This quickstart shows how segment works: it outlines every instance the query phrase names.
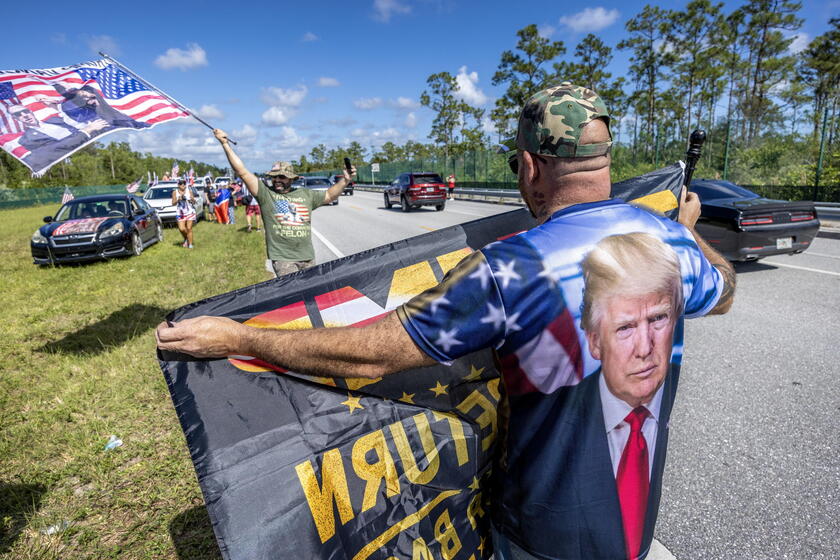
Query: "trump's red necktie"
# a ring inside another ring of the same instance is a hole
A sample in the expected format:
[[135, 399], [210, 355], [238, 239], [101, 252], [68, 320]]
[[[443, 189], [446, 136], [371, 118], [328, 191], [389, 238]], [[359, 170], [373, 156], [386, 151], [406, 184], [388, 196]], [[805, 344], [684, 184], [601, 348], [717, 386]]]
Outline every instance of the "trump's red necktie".
[[616, 477], [628, 560], [632, 560], [638, 558], [644, 528], [649, 489], [649, 469], [648, 450], [645, 438], [641, 430], [648, 413], [647, 409], [640, 406], [629, 413], [625, 420], [630, 425], [631, 431], [620, 460]]

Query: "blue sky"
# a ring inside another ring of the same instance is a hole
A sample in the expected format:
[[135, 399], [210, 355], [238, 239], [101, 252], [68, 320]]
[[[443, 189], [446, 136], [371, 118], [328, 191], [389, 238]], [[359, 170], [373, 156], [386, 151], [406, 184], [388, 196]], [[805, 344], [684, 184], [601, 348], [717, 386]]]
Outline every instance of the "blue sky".
[[[428, 75], [445, 70], [459, 77], [464, 96], [472, 103], [489, 109], [502, 90], [490, 84], [503, 50], [514, 48], [517, 30], [534, 22], [545, 35], [565, 43], [569, 60], [580, 38], [592, 31], [613, 48], [625, 36], [624, 23], [640, 11], [646, 3], [636, 0], [583, 3], [440, 0], [368, 0], [353, 2], [179, 2], [107, 3], [105, 9], [89, 3], [84, 11], [48, 0], [34, 4], [16, 2], [3, 10], [5, 20], [16, 24], [4, 26], [4, 48], [0, 53], [0, 70], [65, 66], [97, 58], [98, 49], [108, 53], [239, 141], [238, 151], [252, 171], [261, 171], [278, 159], [295, 159], [321, 142], [330, 147], [356, 140], [369, 149], [390, 140], [400, 144], [408, 139], [426, 142], [433, 113], [418, 104]], [[191, 119], [162, 124], [147, 132], [115, 133], [104, 140], [128, 140], [134, 149], [160, 155], [222, 164], [225, 158], [208, 129]], [[805, 20], [797, 46], [827, 30], [829, 17], [840, 17], [840, 0], [823, 1], [805, 0], [800, 14]], [[615, 77], [626, 72], [628, 53], [616, 52], [610, 69]], [[663, 9], [682, 9], [687, 1], [658, 2]], [[740, 3], [726, 2], [727, 12]]]

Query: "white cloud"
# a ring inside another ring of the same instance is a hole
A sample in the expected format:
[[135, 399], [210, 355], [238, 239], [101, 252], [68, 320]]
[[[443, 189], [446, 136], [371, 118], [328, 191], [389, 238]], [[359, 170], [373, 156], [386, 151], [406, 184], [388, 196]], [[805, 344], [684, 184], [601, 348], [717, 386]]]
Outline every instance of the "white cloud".
[[[202, 126], [195, 127], [186, 121], [168, 124], [165, 129], [161, 128], [147, 131], [143, 134], [131, 134], [126, 137], [132, 149], [142, 153], [149, 152], [161, 157], [176, 157], [180, 159], [193, 159], [219, 165], [225, 162], [224, 153], [210, 131]], [[240, 140], [234, 136], [234, 140]]]
[[462, 66], [459, 70], [456, 80], [459, 90], [455, 93], [455, 97], [459, 98], [474, 106], [479, 106], [484, 105], [487, 101], [487, 96], [477, 87], [478, 79], [478, 75], [475, 71], [468, 73], [466, 66]]
[[208, 65], [206, 53], [202, 47], [195, 43], [189, 43], [186, 50], [175, 48], [170, 48], [163, 54], [158, 56], [154, 63], [159, 67], [167, 70], [177, 68], [183, 71], [190, 69]]
[[619, 17], [619, 11], [615, 9], [609, 10], [599, 6], [594, 8], [586, 8], [582, 11], [570, 16], [564, 16], [559, 19], [559, 23], [571, 29], [576, 32], [593, 32], [601, 30], [613, 24]]
[[277, 146], [284, 149], [294, 148], [298, 149], [302, 147], [307, 143], [307, 139], [298, 135], [296, 130], [290, 126], [283, 126], [280, 131], [282, 135], [277, 140]]
[[282, 107], [272, 106], [262, 113], [261, 118], [262, 122], [271, 126], [279, 126], [284, 124], [295, 114], [291, 111]]
[[[108, 35], [99, 35], [86, 38], [87, 45], [92, 52], [98, 55], [100, 51], [104, 52], [109, 55], [118, 56], [121, 52], [114, 38]], [[59, 34], [65, 38], [64, 34]]]
[[353, 102], [355, 106], [359, 109], [364, 110], [371, 110], [377, 108], [381, 106], [383, 102], [381, 98], [377, 97], [371, 98], [364, 98], [358, 99]]
[[417, 124], [417, 120], [414, 112], [410, 112], [406, 117], [404, 122], [404, 126], [408, 128], [415, 128]]
[[553, 36], [556, 31], [556, 27], [552, 25], [548, 24], [542, 24], [538, 26], [538, 32], [539, 36], [545, 38], [549, 38]]
[[411, 12], [411, 7], [399, 0], [374, 0], [373, 5], [374, 14], [373, 16], [376, 20], [387, 23], [391, 19], [392, 15], [399, 14], [406, 14]]
[[262, 101], [268, 105], [273, 106], [296, 107], [300, 105], [308, 92], [306, 85], [301, 85], [295, 88], [290, 88], [286, 89], [277, 87], [270, 87], [264, 88], [261, 97]]
[[253, 144], [257, 137], [257, 130], [249, 124], [245, 124], [242, 128], [233, 131], [233, 139], [237, 141], [239, 145], [248, 146]]
[[482, 123], [482, 131], [487, 134], [491, 135], [497, 133], [496, 127], [492, 120], [486, 115], [482, 120], [481, 125]]
[[418, 102], [406, 97], [398, 97], [398, 98], [389, 102], [392, 107], [403, 110], [410, 110], [418, 108], [420, 106]]
[[306, 42], [311, 42], [316, 41], [320, 38], [317, 35], [311, 32], [306, 32], [302, 37], [301, 41]]
[[224, 113], [214, 105], [205, 104], [198, 109], [193, 111], [199, 116], [204, 119], [218, 119], [220, 120], [225, 118]]
[[340, 82], [336, 78], [328, 77], [320, 77], [317, 84], [321, 87], [336, 87], [340, 86]]
[[809, 45], [811, 41], [811, 38], [809, 34], [804, 32], [800, 32], [793, 36], [793, 42], [789, 45], [788, 49], [791, 53], [796, 54], [806, 49]]

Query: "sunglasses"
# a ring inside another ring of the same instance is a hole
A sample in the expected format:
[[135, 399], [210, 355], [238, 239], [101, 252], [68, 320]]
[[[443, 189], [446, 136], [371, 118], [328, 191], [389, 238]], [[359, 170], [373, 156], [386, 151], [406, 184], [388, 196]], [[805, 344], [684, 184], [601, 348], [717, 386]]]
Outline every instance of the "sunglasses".
[[[518, 176], [518, 152], [514, 151], [508, 158], [508, 164], [513, 174]], [[535, 154], [531, 154], [534, 159], [538, 160], [543, 163], [547, 161], [545, 158]]]

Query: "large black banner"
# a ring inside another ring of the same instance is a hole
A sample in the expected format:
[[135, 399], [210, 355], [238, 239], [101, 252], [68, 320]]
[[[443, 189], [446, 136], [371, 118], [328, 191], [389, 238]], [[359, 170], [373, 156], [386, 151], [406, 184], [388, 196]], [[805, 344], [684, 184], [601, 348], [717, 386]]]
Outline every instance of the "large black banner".
[[[166, 352], [158, 356], [185, 436], [222, 555], [232, 559], [287, 558], [410, 559], [419, 558], [457, 560], [488, 558], [492, 552], [488, 534], [488, 497], [483, 491], [492, 465], [502, 387], [491, 351], [480, 351], [452, 364], [402, 372], [379, 380], [307, 377], [241, 355], [222, 360], [195, 360]], [[465, 256], [489, 243], [532, 227], [535, 223], [525, 208], [416, 237], [319, 265], [313, 269], [210, 298], [174, 311], [168, 318], [175, 321], [202, 315], [224, 316], [261, 328], [294, 329], [368, 324], [436, 283]], [[673, 200], [671, 209], [659, 204], [659, 210], [675, 210], [683, 168], [675, 166], [614, 186], [614, 196]]]

